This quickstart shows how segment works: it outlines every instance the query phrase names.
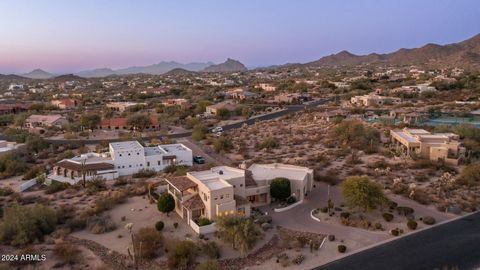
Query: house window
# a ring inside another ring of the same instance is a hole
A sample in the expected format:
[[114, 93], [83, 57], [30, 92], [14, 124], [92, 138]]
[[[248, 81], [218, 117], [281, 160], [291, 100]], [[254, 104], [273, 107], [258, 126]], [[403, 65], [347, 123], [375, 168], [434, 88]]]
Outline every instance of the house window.
[[240, 184], [240, 187], [243, 187], [243, 184]]
[[150, 162], [147, 162], [147, 167], [151, 166], [150, 165]]
[[130, 169], [132, 166], [133, 165], [129, 165]]
[[231, 194], [226, 194], [226, 198], [227, 198], [231, 197], [229, 195]]
[[202, 194], [204, 195], [204, 201], [207, 201], [207, 197], [206, 194]]
[[128, 153], [128, 157], [129, 156], [132, 154]]
[[137, 151], [137, 155], [140, 155], [139, 151], [138, 153]]
[[159, 159], [158, 163], [159, 167], [161, 165], [161, 161]]
[[122, 155], [123, 154], [119, 154], [120, 158]]
[[220, 197], [220, 199], [223, 199], [224, 198], [223, 193]]
[[122, 168], [125, 168], [125, 166], [122, 166]]
[[219, 198], [215, 197], [214, 200], [217, 200]]

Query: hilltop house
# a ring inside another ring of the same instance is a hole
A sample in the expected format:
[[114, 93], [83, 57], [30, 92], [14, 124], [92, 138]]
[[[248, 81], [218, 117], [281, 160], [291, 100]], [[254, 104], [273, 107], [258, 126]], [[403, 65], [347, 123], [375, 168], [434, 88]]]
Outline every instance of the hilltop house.
[[[101, 129], [109, 129], [107, 130], [114, 129], [133, 130], [134, 128], [133, 126], [127, 123], [127, 118], [123, 117], [116, 117], [112, 118], [105, 118], [101, 120], [99, 127]], [[157, 115], [151, 115], [150, 118], [150, 125], [145, 126], [146, 131], [147, 130], [155, 130], [160, 129], [161, 126], [160, 126]]]
[[209, 170], [190, 172], [185, 176], [173, 177], [165, 179], [168, 185], [167, 190], [175, 199], [175, 211], [181, 217], [199, 233], [198, 225], [194, 222], [200, 217], [205, 217], [212, 220], [225, 215], [238, 214], [249, 216], [251, 207], [263, 206], [270, 203], [270, 181], [278, 177], [284, 177], [290, 180], [291, 186], [291, 195], [301, 202], [312, 189], [313, 185], [313, 170], [305, 167], [273, 163], [275, 164], [254, 164], [247, 169], [243, 169], [224, 166], [214, 167]]
[[138, 141], [127, 141], [110, 143], [108, 152], [100, 153], [88, 153], [69, 159], [64, 159], [54, 165], [53, 172], [48, 179], [74, 184], [83, 179], [83, 173], [88, 180], [98, 176], [107, 180], [115, 179], [119, 176], [125, 176], [134, 174], [143, 169], [149, 169], [157, 171], [161, 171], [166, 167], [173, 164], [188, 166], [192, 166], [192, 151], [182, 144], [172, 144], [147, 147], [142, 146]]
[[146, 103], [128, 102], [111, 102], [106, 104], [106, 107], [109, 108], [114, 111], [123, 112], [133, 107], [140, 105], [146, 105]]
[[217, 115], [217, 112], [222, 109], [225, 109], [231, 112], [237, 110], [235, 109], [239, 108], [239, 105], [233, 102], [229, 101], [226, 101], [211, 105], [210, 105], [206, 107], [206, 114], [213, 115]]
[[405, 128], [402, 130], [391, 130], [390, 133], [393, 146], [407, 155], [416, 155], [434, 161], [443, 161], [447, 164], [452, 165], [457, 165], [465, 153], [465, 149], [459, 140], [459, 136], [452, 133], [431, 133], [423, 129], [413, 129]]

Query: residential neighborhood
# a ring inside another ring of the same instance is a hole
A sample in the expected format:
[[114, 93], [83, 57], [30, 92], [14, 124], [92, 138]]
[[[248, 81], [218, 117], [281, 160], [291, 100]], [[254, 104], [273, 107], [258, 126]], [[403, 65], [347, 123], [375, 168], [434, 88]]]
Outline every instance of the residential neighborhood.
[[132, 3], [117, 1], [71, 3], [49, 0], [42, 4], [29, 0], [24, 3], [2, 2], [0, 19], [6, 26], [0, 41], [0, 227], [0, 270], [60, 269], [187, 270], [341, 269], [440, 270], [479, 269], [480, 235], [480, 44], [478, 4], [464, 0], [453, 3], [407, 1], [399, 3], [337, 2], [252, 1], [221, 3], [214, 1], [184, 3], [144, 1]]

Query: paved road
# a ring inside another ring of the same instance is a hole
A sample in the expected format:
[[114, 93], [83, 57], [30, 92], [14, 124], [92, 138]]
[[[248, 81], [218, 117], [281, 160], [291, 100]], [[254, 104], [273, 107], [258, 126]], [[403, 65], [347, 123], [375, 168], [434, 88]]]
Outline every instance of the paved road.
[[[273, 119], [281, 117], [290, 113], [297, 112], [303, 109], [308, 108], [313, 108], [319, 105], [324, 104], [334, 99], [333, 97], [322, 99], [300, 105], [288, 105], [285, 110], [275, 112], [263, 115], [243, 121], [236, 123], [223, 126], [224, 131], [239, 128], [245, 124], [250, 125], [254, 124], [256, 121]], [[80, 140], [53, 139], [45, 139], [49, 142], [53, 144], [73, 144], [77, 145], [88, 144], [97, 144], [103, 142], [112, 142], [121, 141], [121, 139], [102, 139]], [[161, 136], [175, 139], [179, 138], [190, 137], [192, 132], [184, 132], [180, 133], [161, 135]], [[148, 137], [143, 137], [143, 139], [148, 140], [155, 138], [159, 138], [160, 136]], [[4, 136], [0, 134], [0, 139], [9, 139]]]
[[474, 269], [480, 269], [480, 211], [472, 215], [425, 230], [421, 231], [375, 247], [366, 250], [316, 268], [315, 270], [338, 270], [343, 269], [368, 270], [377, 269], [400, 270], [423, 270], [444, 269], [456, 267], [461, 270]]

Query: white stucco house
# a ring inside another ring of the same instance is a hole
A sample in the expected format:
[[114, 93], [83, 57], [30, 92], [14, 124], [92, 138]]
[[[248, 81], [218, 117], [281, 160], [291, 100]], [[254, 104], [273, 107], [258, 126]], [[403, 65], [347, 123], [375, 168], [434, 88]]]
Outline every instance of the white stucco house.
[[137, 141], [126, 141], [110, 143], [108, 152], [100, 153], [88, 153], [69, 159], [64, 159], [54, 165], [52, 174], [49, 175], [49, 179], [64, 182], [68, 182], [74, 184], [83, 179], [83, 173], [87, 179], [91, 179], [95, 177], [101, 177], [107, 180], [115, 179], [120, 176], [126, 176], [134, 174], [143, 169], [147, 169], [160, 171], [173, 164], [187, 166], [192, 166], [192, 150], [182, 144], [172, 144], [144, 147]]

